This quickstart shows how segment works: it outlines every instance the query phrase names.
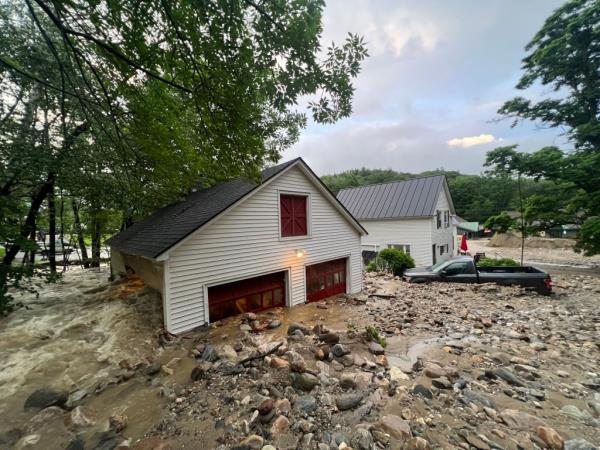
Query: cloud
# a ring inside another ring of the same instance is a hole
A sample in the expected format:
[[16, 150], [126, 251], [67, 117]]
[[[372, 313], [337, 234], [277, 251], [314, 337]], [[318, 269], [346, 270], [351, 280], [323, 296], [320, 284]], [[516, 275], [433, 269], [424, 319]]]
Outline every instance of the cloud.
[[471, 136], [459, 138], [454, 138], [447, 141], [447, 144], [451, 147], [461, 147], [466, 148], [478, 145], [490, 143], [498, 141], [493, 135], [489, 134], [481, 134], [478, 136]]

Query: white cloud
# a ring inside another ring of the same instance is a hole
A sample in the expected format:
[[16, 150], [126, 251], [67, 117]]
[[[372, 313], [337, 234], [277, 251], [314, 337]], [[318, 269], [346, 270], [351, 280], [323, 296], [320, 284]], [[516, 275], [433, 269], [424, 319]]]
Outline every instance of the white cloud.
[[493, 135], [489, 134], [481, 134], [478, 136], [471, 136], [459, 138], [454, 138], [447, 141], [447, 144], [451, 147], [461, 147], [466, 148], [478, 145], [490, 143], [498, 141]]

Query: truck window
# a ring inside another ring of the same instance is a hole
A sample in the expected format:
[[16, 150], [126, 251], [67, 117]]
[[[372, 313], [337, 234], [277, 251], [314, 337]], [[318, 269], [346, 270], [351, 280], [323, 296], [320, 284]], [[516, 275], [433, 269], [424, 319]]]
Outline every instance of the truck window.
[[457, 262], [449, 265], [445, 268], [445, 271], [447, 275], [458, 275], [466, 273], [468, 273], [468, 263], [466, 262]]

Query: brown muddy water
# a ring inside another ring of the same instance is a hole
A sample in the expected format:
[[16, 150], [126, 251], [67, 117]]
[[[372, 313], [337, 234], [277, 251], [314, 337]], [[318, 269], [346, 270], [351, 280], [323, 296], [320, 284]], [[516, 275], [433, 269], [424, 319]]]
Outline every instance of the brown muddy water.
[[[60, 388], [70, 392], [82, 389], [90, 391], [89, 404], [90, 410], [99, 428], [103, 428], [111, 413], [135, 407], [141, 422], [152, 422], [147, 411], [153, 402], [143, 402], [144, 394], [135, 381], [112, 388], [97, 396], [91, 395], [100, 384], [109, 380], [120, 370], [119, 362], [127, 360], [133, 363], [147, 363], [159, 356], [160, 351], [156, 347], [155, 333], [162, 323], [161, 303], [158, 294], [145, 288], [141, 282], [112, 285], [108, 282], [109, 270], [105, 267], [97, 270], [70, 269], [56, 285], [38, 282], [33, 286], [38, 294], [16, 293], [15, 299], [25, 305], [0, 321], [0, 432], [20, 427], [35, 414], [24, 410], [24, 401], [35, 390], [44, 387]], [[128, 431], [133, 436], [140, 435], [145, 430], [133, 423]]]

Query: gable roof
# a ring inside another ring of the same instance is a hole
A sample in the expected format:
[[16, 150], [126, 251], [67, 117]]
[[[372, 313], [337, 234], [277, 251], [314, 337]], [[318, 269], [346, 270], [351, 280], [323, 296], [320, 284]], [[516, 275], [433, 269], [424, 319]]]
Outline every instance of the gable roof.
[[177, 244], [189, 235], [215, 218], [293, 166], [300, 165], [314, 180], [325, 194], [361, 234], [367, 234], [365, 230], [327, 188], [300, 157], [266, 169], [261, 172], [261, 182], [257, 183], [242, 179], [236, 179], [188, 194], [182, 201], [169, 205], [156, 211], [144, 220], [136, 223], [112, 237], [107, 242], [110, 247], [128, 254], [141, 256], [155, 259]]
[[446, 192], [453, 213], [452, 200], [448, 189], [445, 175], [431, 176], [411, 179], [403, 181], [396, 181], [354, 188], [347, 188], [340, 191], [337, 197], [353, 216], [359, 219], [387, 219], [425, 217], [434, 215], [437, 202], [443, 188]]

